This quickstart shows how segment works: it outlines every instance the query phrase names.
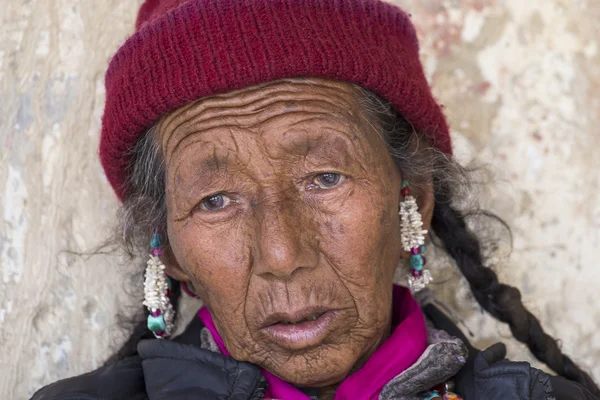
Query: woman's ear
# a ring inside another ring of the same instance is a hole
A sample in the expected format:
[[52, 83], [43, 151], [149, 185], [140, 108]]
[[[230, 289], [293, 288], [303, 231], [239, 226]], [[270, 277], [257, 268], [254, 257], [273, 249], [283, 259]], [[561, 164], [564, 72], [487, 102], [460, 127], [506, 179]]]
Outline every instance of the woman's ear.
[[[409, 180], [409, 185], [410, 191], [416, 200], [418, 206], [418, 210], [421, 216], [423, 224], [423, 228], [429, 232], [435, 204], [435, 197], [433, 181], [433, 176], [430, 172], [426, 174], [417, 174]], [[412, 135], [409, 144], [410, 150], [415, 153], [424, 149], [431, 148], [431, 144], [426, 138], [420, 138], [416, 135]]]
[[175, 257], [170, 247], [166, 245], [164, 250], [163, 255], [160, 256], [161, 260], [165, 266], [165, 273], [169, 276], [181, 282], [189, 282], [191, 279], [190, 275], [180, 266]]

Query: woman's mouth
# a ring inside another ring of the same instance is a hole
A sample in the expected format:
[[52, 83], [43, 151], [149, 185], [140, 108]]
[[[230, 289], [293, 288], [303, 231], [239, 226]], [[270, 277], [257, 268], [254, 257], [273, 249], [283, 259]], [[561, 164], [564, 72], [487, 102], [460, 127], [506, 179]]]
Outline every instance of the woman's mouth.
[[333, 329], [333, 325], [337, 321], [339, 314], [338, 310], [302, 310], [298, 312], [282, 314], [276, 314], [268, 316], [266, 326], [261, 330], [277, 342], [280, 346], [289, 350], [299, 350], [319, 345], [328, 335]]
[[310, 321], [314, 321], [321, 317], [324, 313], [324, 312], [320, 313], [317, 313], [309, 316], [305, 318], [300, 321], [296, 322], [292, 322], [284, 320], [278, 322], [278, 323], [285, 324], [290, 324], [295, 325], [304, 322]]

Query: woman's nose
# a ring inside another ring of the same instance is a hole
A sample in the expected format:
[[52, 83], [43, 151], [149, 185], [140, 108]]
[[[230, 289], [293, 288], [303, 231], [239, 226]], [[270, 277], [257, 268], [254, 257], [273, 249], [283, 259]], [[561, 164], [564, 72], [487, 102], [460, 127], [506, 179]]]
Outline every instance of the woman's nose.
[[305, 240], [311, 228], [303, 226], [308, 219], [302, 216], [298, 208], [291, 201], [282, 201], [275, 203], [262, 204], [256, 207], [256, 216], [258, 221], [256, 253], [254, 259], [254, 266], [256, 274], [265, 278], [274, 277], [284, 280], [289, 280], [298, 270], [314, 268], [317, 261], [317, 250]]

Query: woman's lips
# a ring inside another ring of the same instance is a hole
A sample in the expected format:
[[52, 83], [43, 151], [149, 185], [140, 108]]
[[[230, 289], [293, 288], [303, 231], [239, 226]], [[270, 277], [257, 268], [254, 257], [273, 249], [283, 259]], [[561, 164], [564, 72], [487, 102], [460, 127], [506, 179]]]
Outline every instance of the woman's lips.
[[339, 314], [338, 310], [328, 310], [323, 312], [318, 312], [310, 315], [305, 319], [296, 323], [289, 323], [285, 321], [277, 322], [262, 329], [262, 331], [272, 337], [280, 346], [289, 350], [299, 350], [318, 345], [323, 341], [332, 330], [334, 324], [338, 318]]

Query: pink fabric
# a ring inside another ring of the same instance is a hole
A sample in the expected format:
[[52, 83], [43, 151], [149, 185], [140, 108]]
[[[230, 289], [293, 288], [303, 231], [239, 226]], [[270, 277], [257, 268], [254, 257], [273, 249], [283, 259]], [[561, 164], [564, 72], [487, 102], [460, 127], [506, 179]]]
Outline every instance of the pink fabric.
[[[416, 362], [423, 353], [427, 345], [427, 334], [423, 315], [418, 305], [411, 295], [408, 289], [400, 286], [394, 286], [393, 301], [393, 324], [394, 330], [392, 334], [369, 359], [363, 367], [343, 381], [336, 393], [335, 400], [366, 400], [377, 399], [382, 389], [389, 381]], [[270, 398], [286, 400], [309, 400], [309, 397], [293, 386], [270, 373], [262, 370], [268, 384], [268, 388], [265, 398]], [[207, 308], [203, 307], [198, 313], [199, 317], [212, 334], [221, 352], [226, 356], [230, 356], [215, 326], [211, 315]]]

